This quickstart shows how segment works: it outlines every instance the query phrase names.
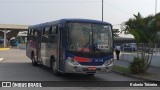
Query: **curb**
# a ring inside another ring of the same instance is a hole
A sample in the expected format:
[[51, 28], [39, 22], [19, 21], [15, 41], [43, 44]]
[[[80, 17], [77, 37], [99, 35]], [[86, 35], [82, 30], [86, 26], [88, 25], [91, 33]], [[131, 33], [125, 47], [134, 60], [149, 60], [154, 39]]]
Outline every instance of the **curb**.
[[119, 74], [130, 77], [143, 80], [146, 81], [156, 81], [158, 80], [148, 78], [140, 77], [142, 76], [133, 75], [126, 73], [114, 70], [113, 72], [117, 73], [118, 74]]
[[0, 50], [9, 50], [11, 48], [0, 48]]

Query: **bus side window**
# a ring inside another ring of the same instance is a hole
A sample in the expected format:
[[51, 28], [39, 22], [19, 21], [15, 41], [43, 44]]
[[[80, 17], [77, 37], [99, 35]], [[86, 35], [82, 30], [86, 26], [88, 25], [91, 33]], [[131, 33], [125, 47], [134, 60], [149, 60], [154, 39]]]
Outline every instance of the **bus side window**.
[[45, 29], [44, 27], [42, 34], [43, 35], [45, 35]]
[[33, 36], [37, 36], [38, 29], [33, 29]]
[[53, 30], [52, 32], [52, 27], [50, 27], [49, 30], [49, 34], [52, 34]]
[[30, 32], [30, 34], [28, 38], [30, 38], [28, 40], [36, 41], [37, 39], [35, 35], [36, 31], [35, 29], [31, 29]]
[[58, 32], [58, 27], [56, 26], [52, 26], [51, 31], [52, 34], [57, 34]]
[[48, 37], [49, 27], [45, 27], [43, 30], [42, 35], [42, 41], [43, 43], [47, 43], [48, 41]]
[[30, 39], [30, 35], [31, 29], [28, 29], [27, 37], [27, 41], [31, 40]]
[[29, 35], [33, 34], [32, 33], [32, 29], [30, 29]]
[[49, 34], [50, 30], [50, 27], [45, 27], [45, 34]]
[[43, 31], [42, 40], [43, 43], [56, 43], [57, 41], [57, 37], [56, 33], [57, 35], [57, 30], [56, 26], [51, 26], [53, 27], [45, 27]]
[[30, 29], [28, 29], [27, 35], [30, 35]]
[[33, 29], [33, 32], [32, 34], [34, 37], [35, 33], [35, 29]]
[[30, 33], [31, 36], [33, 36], [34, 30], [33, 28]]

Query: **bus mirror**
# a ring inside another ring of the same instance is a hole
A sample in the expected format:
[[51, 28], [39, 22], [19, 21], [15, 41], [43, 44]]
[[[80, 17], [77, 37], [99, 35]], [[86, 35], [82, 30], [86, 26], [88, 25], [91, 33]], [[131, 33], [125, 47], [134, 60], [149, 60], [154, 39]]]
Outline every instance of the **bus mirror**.
[[56, 30], [58, 30], [58, 26], [56, 26]]

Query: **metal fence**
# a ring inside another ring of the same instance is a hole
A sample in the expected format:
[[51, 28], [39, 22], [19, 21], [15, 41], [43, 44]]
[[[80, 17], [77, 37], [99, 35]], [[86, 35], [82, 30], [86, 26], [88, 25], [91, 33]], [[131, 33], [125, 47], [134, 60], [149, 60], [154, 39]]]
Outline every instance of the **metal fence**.
[[143, 50], [147, 53], [152, 53], [153, 51], [153, 55], [154, 54], [157, 55], [155, 54], [160, 54], [160, 44], [159, 43], [155, 44], [149, 43], [137, 43], [139, 44], [133, 43], [124, 43], [121, 47], [121, 52], [128, 53], [132, 53], [141, 52]]

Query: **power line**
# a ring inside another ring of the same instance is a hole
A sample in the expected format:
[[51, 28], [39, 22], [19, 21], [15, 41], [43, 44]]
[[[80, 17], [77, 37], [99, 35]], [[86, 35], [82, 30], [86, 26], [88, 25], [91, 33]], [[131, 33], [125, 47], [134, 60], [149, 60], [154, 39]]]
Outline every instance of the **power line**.
[[120, 11], [126, 14], [130, 15], [131, 13], [128, 12], [118, 7], [112, 5], [107, 2], [105, 2], [106, 4], [112, 8], [117, 9], [115, 10]]

